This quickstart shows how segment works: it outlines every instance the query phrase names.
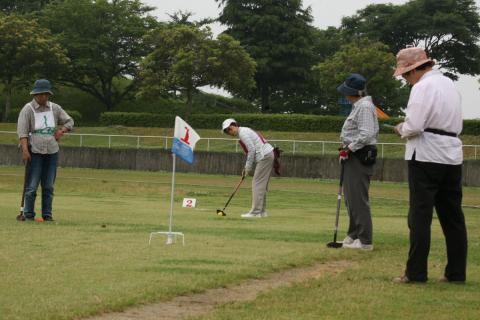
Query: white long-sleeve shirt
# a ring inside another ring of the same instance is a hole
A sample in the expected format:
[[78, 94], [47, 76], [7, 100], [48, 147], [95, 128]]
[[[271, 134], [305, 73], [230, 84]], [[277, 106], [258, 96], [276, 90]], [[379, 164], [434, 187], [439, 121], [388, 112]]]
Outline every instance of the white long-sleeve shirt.
[[253, 164], [263, 159], [265, 155], [273, 151], [273, 147], [255, 131], [248, 127], [239, 127], [238, 134], [239, 139], [243, 143], [247, 150], [247, 158], [246, 162], [245, 167], [246, 172], [250, 172], [253, 166]]
[[457, 137], [442, 135], [423, 131], [427, 128], [441, 130], [459, 135], [461, 133], [463, 126], [461, 103], [461, 97], [452, 80], [445, 76], [439, 70], [431, 70], [423, 75], [417, 83], [412, 88], [407, 106], [405, 122], [400, 126], [399, 131], [402, 137], [407, 139], [405, 156], [405, 160], [411, 160], [415, 152], [415, 160], [423, 162], [428, 162], [455, 165], [460, 165], [463, 161], [462, 141]]

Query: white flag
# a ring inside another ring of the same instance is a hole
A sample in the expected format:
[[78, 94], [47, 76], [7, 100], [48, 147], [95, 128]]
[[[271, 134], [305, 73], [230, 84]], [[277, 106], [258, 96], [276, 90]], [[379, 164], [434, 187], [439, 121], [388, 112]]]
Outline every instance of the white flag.
[[200, 137], [192, 127], [182, 119], [176, 115], [175, 122], [175, 127], [173, 143], [172, 148], [172, 152], [178, 156], [183, 160], [189, 163], [189, 164], [193, 164], [194, 160], [194, 156], [193, 151], [196, 144], [200, 139]]

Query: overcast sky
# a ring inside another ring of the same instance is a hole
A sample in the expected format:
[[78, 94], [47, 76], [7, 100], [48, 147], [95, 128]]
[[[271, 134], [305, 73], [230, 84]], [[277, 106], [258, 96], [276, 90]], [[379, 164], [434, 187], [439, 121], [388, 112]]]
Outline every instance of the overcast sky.
[[[396, 4], [402, 4], [408, 2], [403, 0], [377, 1], [373, 0], [303, 0], [304, 7], [311, 6], [314, 26], [323, 29], [329, 26], [339, 27], [342, 16], [349, 16], [353, 14], [358, 10], [363, 8], [369, 4], [391, 3]], [[154, 14], [161, 20], [169, 20], [167, 13], [171, 14], [179, 10], [192, 12], [194, 14], [193, 19], [198, 20], [208, 17], [217, 17], [219, 13], [218, 3], [214, 0], [142, 0], [145, 4], [153, 6], [157, 8]], [[476, 80], [480, 77], [461, 76], [457, 84], [463, 98], [463, 106], [464, 118], [469, 119], [476, 118], [480, 118], [480, 85]], [[221, 31], [221, 26], [218, 25], [213, 27], [213, 31], [217, 33]], [[480, 0], [476, 0], [477, 7], [480, 7]]]

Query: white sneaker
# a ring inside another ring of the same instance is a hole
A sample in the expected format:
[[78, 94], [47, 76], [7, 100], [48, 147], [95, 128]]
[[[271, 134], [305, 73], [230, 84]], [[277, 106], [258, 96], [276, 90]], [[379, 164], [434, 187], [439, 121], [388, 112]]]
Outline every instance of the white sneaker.
[[343, 246], [345, 248], [355, 249], [359, 249], [367, 251], [372, 251], [373, 249], [373, 245], [371, 244], [362, 244], [360, 240], [358, 239], [357, 239], [352, 242], [354, 243], [348, 244], [344, 243]]
[[260, 214], [255, 214], [248, 212], [250, 213], [242, 214], [241, 217], [244, 218], [262, 218], [262, 215]]
[[341, 242], [345, 245], [346, 244], [352, 244], [354, 241], [354, 239], [348, 236], [346, 236], [344, 240]]

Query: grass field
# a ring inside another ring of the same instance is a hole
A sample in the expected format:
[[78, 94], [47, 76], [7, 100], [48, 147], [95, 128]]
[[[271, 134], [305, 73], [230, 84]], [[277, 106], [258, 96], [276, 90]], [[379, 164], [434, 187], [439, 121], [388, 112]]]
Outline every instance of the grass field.
[[[315, 263], [342, 260], [352, 261], [352, 266], [337, 274], [328, 274], [318, 279], [265, 293], [250, 303], [229, 303], [200, 319], [477, 319], [480, 312], [480, 209], [465, 208], [469, 237], [468, 281], [465, 286], [438, 283], [445, 263], [445, 247], [438, 220], [434, 219], [430, 260], [430, 282], [426, 285], [394, 285], [391, 278], [402, 274], [408, 248], [408, 232], [406, 222], [408, 187], [404, 184], [373, 182], [371, 190], [375, 250], [371, 252], [326, 249], [325, 244], [332, 240], [337, 188], [337, 181], [275, 178], [271, 181], [268, 206], [269, 218], [252, 221], [239, 219], [239, 215], [250, 208], [250, 177], [232, 201], [226, 218], [216, 217], [215, 210], [222, 207], [239, 179], [235, 176], [176, 174], [174, 230], [185, 233], [186, 245], [165, 246], [165, 238], [156, 237], [149, 247], [148, 240], [151, 231], [167, 231], [171, 177], [170, 173], [71, 169], [59, 168], [54, 206], [55, 223], [16, 222], [23, 176], [21, 167], [0, 167], [0, 319], [75, 319], [98, 313], [124, 309], [131, 306], [169, 299], [183, 294], [201, 292], [207, 289], [234, 285], [251, 278], [261, 278], [273, 272]], [[480, 188], [464, 188], [464, 204], [479, 205]], [[196, 209], [180, 208], [183, 197], [196, 197], [198, 204]], [[340, 235], [343, 239], [347, 218], [342, 209]]]

